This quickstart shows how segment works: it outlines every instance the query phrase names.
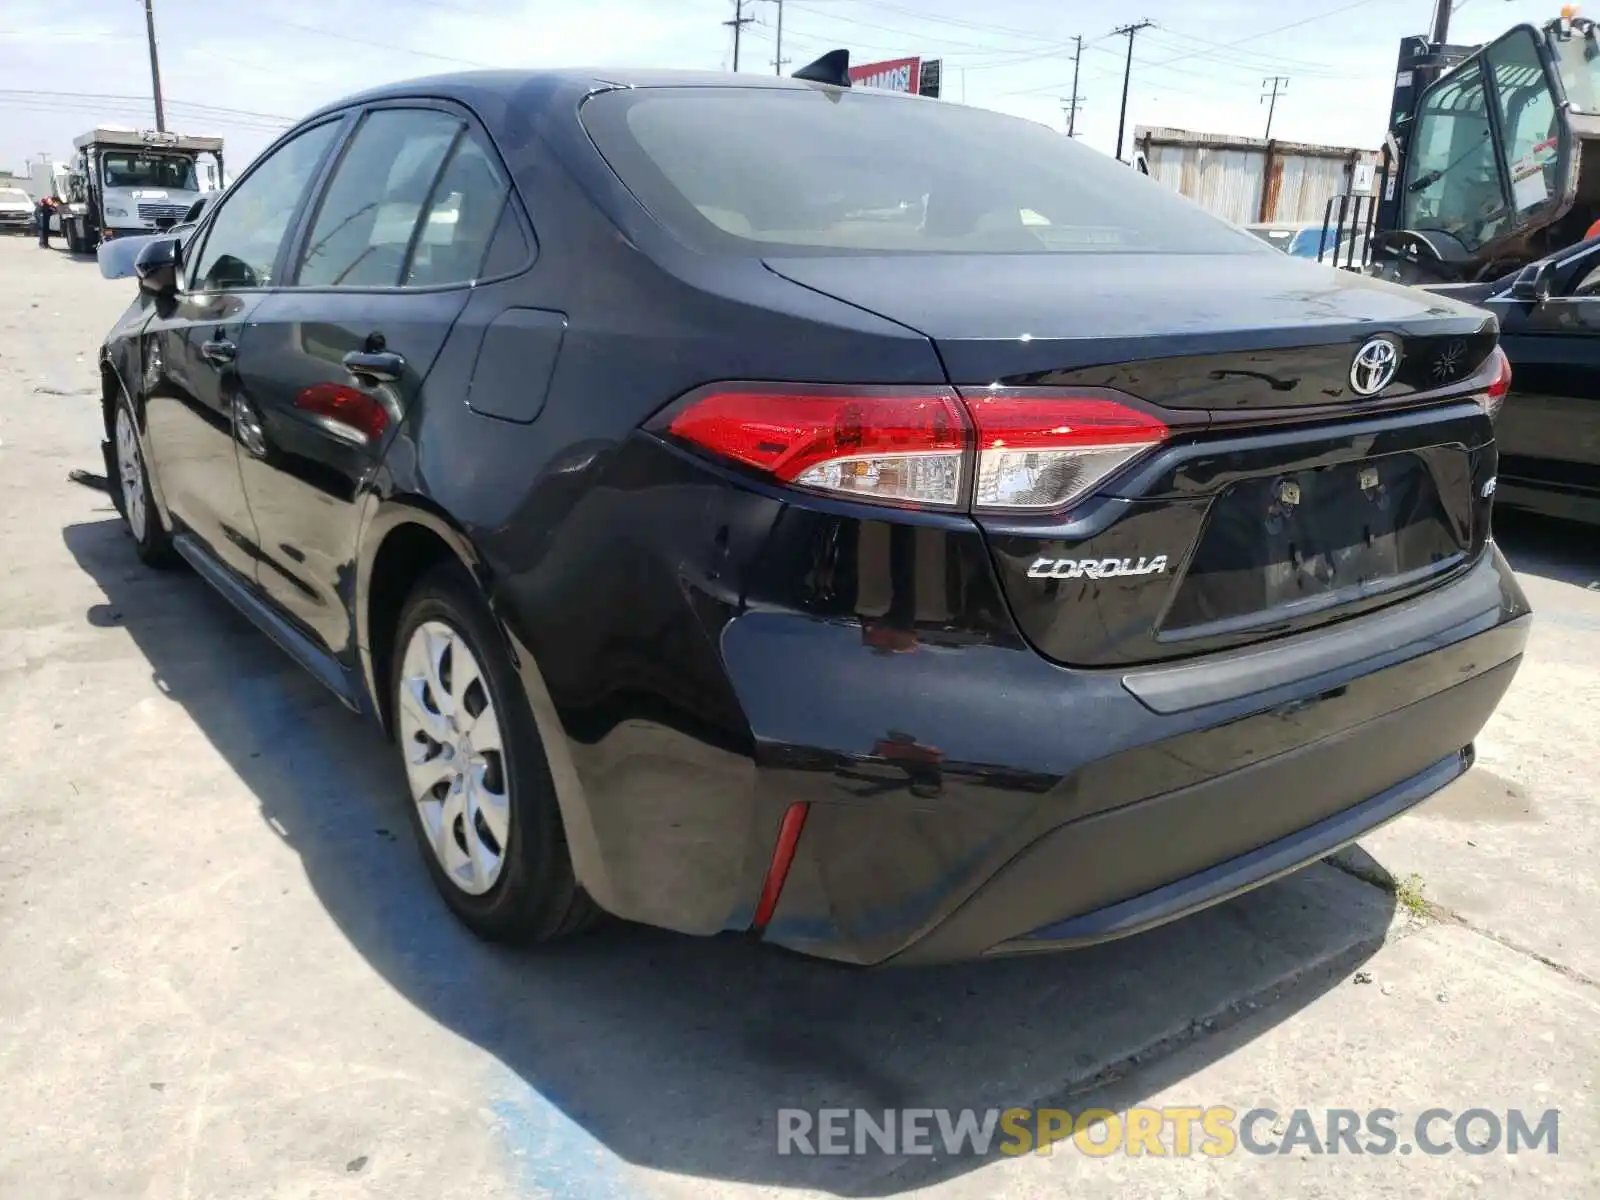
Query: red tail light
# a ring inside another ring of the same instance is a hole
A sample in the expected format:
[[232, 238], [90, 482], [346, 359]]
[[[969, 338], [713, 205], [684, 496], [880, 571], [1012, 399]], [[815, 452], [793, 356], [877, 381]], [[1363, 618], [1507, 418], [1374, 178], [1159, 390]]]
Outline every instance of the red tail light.
[[953, 391], [937, 388], [761, 387], [710, 391], [676, 414], [667, 428], [671, 434], [724, 457], [765, 472], [786, 483], [892, 503], [953, 507], [960, 503], [969, 433], [966, 415]]
[[[1501, 409], [1510, 390], [1512, 379], [1512, 367], [1502, 348], [1497, 345], [1492, 353], [1491, 358], [1496, 373], [1492, 381], [1480, 397], [1480, 404], [1491, 418], [1495, 417]], [[1486, 364], [1485, 373], [1490, 368]]]
[[974, 510], [1039, 511], [1059, 508], [1078, 498], [1111, 473], [1168, 436], [1168, 427], [1150, 414], [1103, 395], [1031, 389], [995, 390], [964, 397], [977, 429], [977, 460]]
[[993, 389], [959, 397], [952, 389], [775, 385], [712, 387], [676, 411], [664, 428], [671, 436], [790, 484], [864, 500], [913, 506], [1019, 512], [1056, 510], [1077, 499], [1116, 470], [1168, 437], [1168, 426], [1150, 414], [1105, 390]]
[[320, 383], [302, 390], [295, 398], [295, 407], [322, 419], [325, 428], [346, 440], [358, 443], [376, 442], [381, 436], [390, 422], [387, 411], [376, 397], [364, 391], [342, 384]]

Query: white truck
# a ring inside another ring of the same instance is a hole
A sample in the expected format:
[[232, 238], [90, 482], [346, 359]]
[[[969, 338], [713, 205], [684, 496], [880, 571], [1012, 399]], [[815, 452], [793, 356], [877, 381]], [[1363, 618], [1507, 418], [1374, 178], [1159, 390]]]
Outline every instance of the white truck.
[[219, 189], [223, 178], [222, 138], [99, 126], [74, 140], [74, 158], [64, 172], [59, 166], [53, 173], [55, 194], [63, 203], [52, 220], [52, 230], [64, 237], [73, 253], [93, 253], [103, 241], [122, 236], [150, 234], [179, 223], [200, 196]]

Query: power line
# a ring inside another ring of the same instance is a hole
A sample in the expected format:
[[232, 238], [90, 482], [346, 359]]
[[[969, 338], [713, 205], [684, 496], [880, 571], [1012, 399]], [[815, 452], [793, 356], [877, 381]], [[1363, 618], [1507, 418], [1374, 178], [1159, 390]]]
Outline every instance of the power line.
[[1266, 125], [1265, 140], [1271, 141], [1271, 131], [1276, 102], [1281, 90], [1286, 92], [1289, 81], [1288, 77], [1275, 75], [1263, 80], [1263, 88], [1271, 87], [1270, 93], [1264, 91], [1261, 96], [1261, 101], [1268, 103], [1269, 108]]
[[[883, 25], [855, 17], [820, 10], [801, 3], [792, 3], [793, 7], [801, 11], [845, 24], [893, 33], [905, 39], [913, 40], [920, 44], [991, 53], [1032, 52], [1013, 47], [968, 41], [916, 32], [902, 28]], [[1051, 41], [1053, 52], [1063, 51], [1070, 42]]]
[[[0, 89], [0, 97], [8, 97], [103, 101], [124, 101], [144, 104], [148, 97], [124, 94], [114, 94], [71, 91], [42, 91], [35, 89]], [[173, 99], [170, 104], [192, 110], [204, 110], [212, 113], [293, 123], [297, 118], [251, 110], [246, 110]]]
[[1127, 52], [1118, 127], [1116, 157], [1121, 162], [1123, 151], [1126, 118], [1135, 35], [1140, 31], [1152, 27], [1154, 23], [1147, 19], [1137, 23], [1131, 23], [1120, 27], [1113, 31], [1114, 36], [1127, 36]]

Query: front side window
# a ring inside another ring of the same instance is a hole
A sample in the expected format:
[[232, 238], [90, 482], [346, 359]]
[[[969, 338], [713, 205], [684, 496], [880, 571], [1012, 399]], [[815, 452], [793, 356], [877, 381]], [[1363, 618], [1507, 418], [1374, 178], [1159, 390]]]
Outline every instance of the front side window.
[[1426, 93], [1412, 138], [1403, 205], [1403, 224], [1410, 230], [1447, 232], [1458, 239], [1470, 253], [1503, 231], [1509, 218], [1504, 199], [1480, 63], [1473, 63], [1446, 77]]
[[197, 191], [194, 161], [187, 157], [179, 155], [139, 152], [112, 152], [102, 155], [104, 186], [116, 188], [143, 188]]
[[1244, 254], [1268, 252], [1262, 243], [1129, 167], [1032, 122], [963, 106], [837, 89], [686, 88], [616, 90], [593, 97], [582, 107], [583, 122], [608, 162], [657, 220], [693, 247], [740, 254], [805, 253], [1073, 253]]
[[269, 286], [272, 272], [290, 222], [339, 128], [339, 121], [329, 121], [301, 133], [280, 146], [254, 168], [219, 205], [187, 284], [192, 291], [234, 290]]

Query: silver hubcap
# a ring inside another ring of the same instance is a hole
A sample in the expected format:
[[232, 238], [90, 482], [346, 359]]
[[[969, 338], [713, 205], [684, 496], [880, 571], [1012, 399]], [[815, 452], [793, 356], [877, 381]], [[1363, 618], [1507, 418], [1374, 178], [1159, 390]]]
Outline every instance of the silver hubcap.
[[480, 665], [458, 633], [444, 622], [429, 621], [417, 627], [404, 651], [398, 700], [398, 728], [412, 795], [431, 846], [447, 877], [466, 894], [482, 894], [492, 887], [501, 873], [509, 840], [511, 813], [500, 728]]
[[116, 418], [116, 448], [125, 513], [133, 536], [142, 543], [145, 535], [146, 521], [145, 496], [142, 467], [136, 434], [130, 417], [126, 409], [119, 409]]

